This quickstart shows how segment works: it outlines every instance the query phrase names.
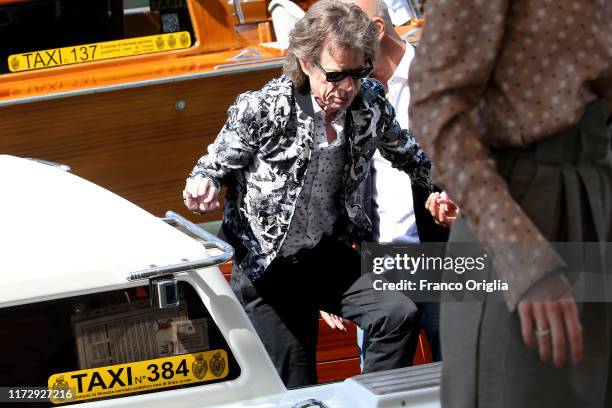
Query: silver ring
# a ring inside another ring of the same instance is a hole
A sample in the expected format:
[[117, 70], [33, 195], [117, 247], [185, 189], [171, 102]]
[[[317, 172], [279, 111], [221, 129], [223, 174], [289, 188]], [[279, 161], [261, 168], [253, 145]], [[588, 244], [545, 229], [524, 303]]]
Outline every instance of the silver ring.
[[545, 329], [537, 328], [534, 333], [537, 338], [541, 338], [550, 334], [550, 330], [549, 329]]

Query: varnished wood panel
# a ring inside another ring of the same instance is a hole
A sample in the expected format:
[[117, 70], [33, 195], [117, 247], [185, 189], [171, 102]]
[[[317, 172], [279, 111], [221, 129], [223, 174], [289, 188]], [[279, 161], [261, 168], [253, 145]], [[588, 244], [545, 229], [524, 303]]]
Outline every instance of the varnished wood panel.
[[319, 332], [317, 352], [317, 362], [332, 361], [349, 358], [353, 358], [358, 356], [358, 349], [356, 341], [356, 326], [353, 322], [346, 323], [347, 332], [343, 332], [331, 329], [322, 319], [319, 319]]
[[259, 37], [258, 35], [259, 41], [260, 43], [264, 43], [274, 41], [276, 40], [276, 37], [274, 33], [273, 26], [270, 22], [262, 22], [257, 25]]
[[[0, 108], [0, 153], [45, 159], [70, 165], [74, 174], [81, 176], [118, 194], [160, 217], [167, 210], [177, 211], [196, 222], [220, 218], [220, 211], [200, 218], [184, 209], [181, 193], [186, 175], [217, 134], [227, 117], [227, 109], [240, 92], [259, 88], [271, 78], [279, 74], [279, 69], [250, 72], [113, 91], [10, 106]], [[175, 102], [180, 99], [185, 100], [186, 106], [182, 112], [175, 110]]]
[[260, 43], [260, 34], [259, 32], [258, 23], [250, 23], [236, 26], [235, 29], [238, 43], [241, 48], [247, 48], [251, 44]]
[[233, 28], [233, 24], [230, 12], [226, 0], [192, 0], [189, 4], [196, 33], [199, 43], [197, 47], [197, 53], [223, 50], [237, 47], [238, 45], [236, 36]]
[[[241, 1], [240, 5], [244, 18], [244, 23], [253, 23], [265, 21], [271, 18], [270, 14], [268, 10], [269, 0], [250, 0], [248, 1]], [[236, 10], [234, 2], [233, 1], [227, 5], [234, 25], [239, 25], [240, 23]]]
[[323, 383], [337, 381], [341, 381], [347, 378], [357, 375], [361, 373], [358, 356], [357, 358], [347, 359], [330, 362], [317, 363], [317, 371], [319, 383]]
[[223, 264], [219, 267], [220, 270], [224, 275], [227, 281], [229, 282], [230, 277], [231, 277], [232, 263], [231, 261]]
[[429, 343], [426, 336], [425, 332], [422, 330], [420, 334], [415, 355], [413, 360], [413, 364], [416, 365], [425, 364], [433, 362], [432, 355]]
[[297, 4], [300, 8], [305, 11], [309, 9], [317, 0], [293, 0], [293, 2]]
[[270, 42], [275, 40], [273, 33], [272, 23], [268, 22], [261, 22], [259, 23], [254, 23], [239, 25], [235, 27], [239, 47], [243, 48], [247, 48], [255, 44]]

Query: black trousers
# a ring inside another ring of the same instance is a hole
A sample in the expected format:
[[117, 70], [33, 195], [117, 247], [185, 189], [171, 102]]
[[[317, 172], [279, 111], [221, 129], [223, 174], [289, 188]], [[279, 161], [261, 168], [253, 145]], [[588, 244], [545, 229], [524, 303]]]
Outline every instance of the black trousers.
[[292, 258], [278, 258], [269, 266], [261, 280], [253, 283], [241, 270], [236, 263], [232, 272], [231, 286], [253, 324], [285, 385], [289, 388], [317, 383], [316, 360], [319, 310], [324, 310], [355, 322], [370, 336], [370, 343], [366, 353], [364, 373], [408, 366], [412, 361], [418, 337], [417, 309], [413, 302], [400, 292], [373, 290], [373, 280], [382, 278], [371, 274], [360, 276], [360, 258], [358, 252], [346, 243], [325, 237], [314, 249], [302, 251]]

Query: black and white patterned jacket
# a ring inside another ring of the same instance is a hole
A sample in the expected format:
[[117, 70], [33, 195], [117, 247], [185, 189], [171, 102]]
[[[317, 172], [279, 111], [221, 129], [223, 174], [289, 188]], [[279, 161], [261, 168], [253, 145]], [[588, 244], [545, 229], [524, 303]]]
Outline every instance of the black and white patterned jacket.
[[[240, 266], [253, 281], [259, 279], [278, 252], [286, 236], [304, 180], [313, 147], [314, 128], [313, 109], [309, 89], [294, 89], [290, 80], [284, 75], [269, 82], [260, 90], [241, 94], [228, 111], [228, 119], [215, 141], [208, 148], [208, 154], [200, 158], [189, 177], [207, 177], [218, 187], [222, 184], [227, 186], [223, 219], [225, 225], [241, 240], [248, 252]], [[362, 208], [362, 199], [357, 188], [369, 172], [370, 161], [376, 148], [396, 167], [407, 172], [414, 182], [430, 189], [430, 161], [411, 135], [400, 127], [395, 118], [394, 110], [386, 99], [383, 86], [374, 79], [366, 78], [361, 81], [361, 90], [347, 111], [345, 129], [347, 149], [340, 202], [340, 217], [348, 221], [347, 234], [356, 239], [368, 237], [372, 229], [371, 221]]]

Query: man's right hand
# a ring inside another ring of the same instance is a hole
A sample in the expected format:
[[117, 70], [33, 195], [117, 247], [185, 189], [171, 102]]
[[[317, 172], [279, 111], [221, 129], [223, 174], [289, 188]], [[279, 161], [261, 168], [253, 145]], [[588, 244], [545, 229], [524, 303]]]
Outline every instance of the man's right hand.
[[455, 221], [460, 211], [459, 207], [447, 196], [446, 192], [439, 193], [438, 191], [430, 194], [425, 204], [425, 206], [430, 212], [436, 224], [448, 227]]
[[220, 205], [218, 200], [219, 196], [219, 191], [209, 179], [205, 178], [197, 178], [195, 179], [189, 179], [186, 184], [185, 188], [183, 192], [183, 196], [186, 207], [190, 210], [201, 214], [211, 212], [219, 208]]

